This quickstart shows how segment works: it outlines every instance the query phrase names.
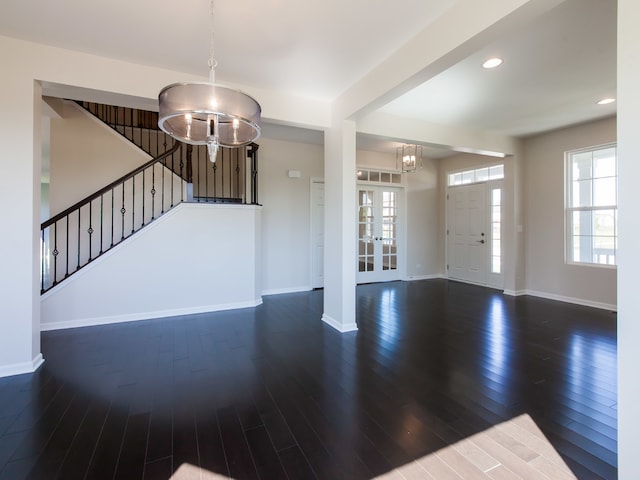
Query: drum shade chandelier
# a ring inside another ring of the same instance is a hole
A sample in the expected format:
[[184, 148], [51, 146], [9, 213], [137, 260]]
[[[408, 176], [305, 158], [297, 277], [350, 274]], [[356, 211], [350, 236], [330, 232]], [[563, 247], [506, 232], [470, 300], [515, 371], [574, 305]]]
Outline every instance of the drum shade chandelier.
[[214, 0], [210, 1], [210, 19], [211, 27], [209, 69], [209, 82], [199, 82], [177, 83], [164, 87], [159, 94], [159, 110], [158, 125], [160, 129], [178, 140], [191, 145], [207, 145], [210, 161], [215, 162], [219, 146], [234, 148], [242, 147], [256, 140], [260, 135], [261, 107], [257, 101], [243, 92], [215, 84], [215, 69], [217, 65], [214, 55]]
[[396, 157], [396, 169], [400, 170], [404, 173], [416, 172], [422, 168], [422, 146], [416, 145], [404, 145], [397, 148]]

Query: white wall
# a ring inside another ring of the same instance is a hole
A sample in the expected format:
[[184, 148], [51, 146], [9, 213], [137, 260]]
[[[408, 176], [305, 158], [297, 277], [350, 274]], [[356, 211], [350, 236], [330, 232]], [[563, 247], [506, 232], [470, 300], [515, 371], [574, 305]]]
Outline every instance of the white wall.
[[637, 245], [640, 237], [640, 189], [637, 182], [640, 177], [640, 163], [638, 159], [640, 140], [637, 129], [640, 122], [640, 63], [637, 58], [640, 47], [640, 31], [636, 22], [640, 15], [640, 3], [636, 0], [618, 0], [618, 122], [617, 127], [619, 182], [619, 220], [618, 315], [618, 452], [619, 479], [640, 479], [640, 459], [638, 455], [638, 432], [640, 428], [640, 376], [637, 371], [640, 361], [640, 305], [638, 299], [638, 273], [640, 269], [640, 250]]
[[[324, 151], [323, 146], [259, 138], [258, 169], [259, 202], [263, 205], [262, 220], [262, 283], [265, 294], [310, 289], [310, 181], [311, 177], [324, 178]], [[300, 172], [300, 178], [289, 178], [287, 172], [294, 169]]]
[[396, 171], [395, 158], [395, 151], [394, 154], [369, 151], [365, 150], [356, 150], [356, 163], [357, 167], [376, 169], [383, 171]]
[[525, 143], [525, 171], [526, 219], [525, 229], [526, 239], [526, 285], [529, 293], [615, 309], [617, 291], [616, 268], [573, 265], [565, 264], [565, 221], [564, 217], [565, 193], [564, 155], [566, 151], [599, 145], [616, 141], [616, 122], [615, 117], [555, 131], [527, 139]]
[[52, 216], [148, 161], [151, 157], [116, 132], [101, 123], [74, 103], [63, 102], [62, 118], [51, 119], [50, 179], [50, 211]]
[[42, 330], [144, 319], [254, 306], [261, 303], [261, 283], [254, 281], [260, 270], [260, 207], [227, 205], [181, 204], [119, 246], [93, 262], [55, 289], [41, 296]]
[[443, 275], [443, 259], [440, 254], [443, 235], [440, 222], [440, 210], [442, 206], [440, 200], [440, 189], [438, 179], [438, 160], [424, 159], [423, 164], [423, 169], [413, 173], [405, 174], [407, 218], [407, 258], [406, 277], [410, 279], [428, 278]]

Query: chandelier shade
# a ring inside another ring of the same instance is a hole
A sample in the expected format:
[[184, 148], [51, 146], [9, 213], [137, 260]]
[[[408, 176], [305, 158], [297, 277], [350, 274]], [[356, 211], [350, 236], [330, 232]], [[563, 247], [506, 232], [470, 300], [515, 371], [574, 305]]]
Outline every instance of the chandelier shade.
[[210, 18], [211, 28], [209, 70], [209, 82], [192, 82], [171, 84], [162, 89], [158, 95], [159, 107], [158, 125], [161, 130], [182, 142], [193, 145], [207, 145], [210, 162], [215, 162], [219, 147], [236, 148], [244, 146], [256, 140], [260, 135], [261, 108], [258, 102], [250, 96], [238, 90], [228, 88], [215, 83], [215, 69], [217, 65], [214, 54], [214, 0], [210, 0]]
[[404, 145], [397, 148], [396, 155], [396, 169], [401, 171], [404, 173], [409, 173], [421, 170], [423, 161], [422, 156], [422, 146], [418, 145]]
[[203, 145], [211, 143], [216, 136], [218, 145], [231, 148], [244, 146], [256, 140], [260, 135], [261, 108], [257, 101], [243, 92], [207, 82], [192, 82], [190, 83], [178, 83], [167, 86], [159, 93], [159, 113], [158, 124], [161, 129], [178, 140], [193, 145]]

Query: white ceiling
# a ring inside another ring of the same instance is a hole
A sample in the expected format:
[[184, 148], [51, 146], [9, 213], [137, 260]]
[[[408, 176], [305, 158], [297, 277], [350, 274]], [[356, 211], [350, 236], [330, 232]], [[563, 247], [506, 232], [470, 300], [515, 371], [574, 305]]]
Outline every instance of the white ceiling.
[[[615, 104], [603, 107], [595, 104], [598, 99], [616, 94], [616, 0], [568, 0], [515, 32], [511, 32], [380, 109], [384, 112], [434, 123], [519, 136], [527, 136], [555, 128], [616, 114]], [[273, 90], [325, 100], [333, 100], [459, 0], [332, 0], [314, 1], [292, 0], [215, 0], [215, 39], [218, 81]], [[42, 43], [206, 76], [209, 51], [209, 0], [183, 0], [177, 3], [154, 0], [113, 0], [98, 2], [70, 0], [2, 0], [0, 7], [0, 34]], [[358, 136], [359, 148], [391, 152], [396, 142]], [[504, 65], [494, 70], [484, 70], [479, 66], [488, 56], [504, 57]], [[269, 125], [263, 134], [286, 136], [288, 132]], [[306, 131], [305, 140], [323, 138]], [[433, 151], [433, 156], [447, 156], [447, 151]]]
[[[434, 123], [469, 128], [479, 128], [506, 135], [527, 136], [564, 126], [615, 114], [615, 104], [606, 106], [596, 105], [599, 99], [616, 96], [616, 0], [567, 0], [562, 4], [531, 22], [526, 28], [512, 33], [480, 50], [422, 85], [385, 106], [380, 110], [395, 115], [415, 118]], [[496, 69], [488, 70], [481, 68], [482, 62], [491, 57], [504, 58], [504, 63]]]

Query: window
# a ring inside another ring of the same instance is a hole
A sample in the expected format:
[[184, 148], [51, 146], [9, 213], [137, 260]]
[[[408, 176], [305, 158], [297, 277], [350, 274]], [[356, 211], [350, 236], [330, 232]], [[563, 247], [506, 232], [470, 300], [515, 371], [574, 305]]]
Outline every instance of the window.
[[402, 184], [402, 178], [400, 173], [377, 171], [372, 171], [359, 169], [356, 174], [358, 182], [375, 182], [389, 184]]
[[504, 179], [504, 165], [500, 164], [487, 167], [478, 168], [473, 170], [469, 170], [460, 172], [452, 173], [448, 174], [448, 186], [456, 186], [495, 180]]
[[499, 188], [491, 190], [491, 216], [490, 220], [491, 224], [491, 257], [490, 268], [491, 273], [500, 274], [501, 272], [501, 263], [502, 259], [501, 252], [501, 196], [502, 190]]
[[615, 144], [568, 152], [566, 156], [566, 184], [567, 259], [568, 263], [579, 263], [603, 265], [616, 265], [617, 237], [617, 161]]

